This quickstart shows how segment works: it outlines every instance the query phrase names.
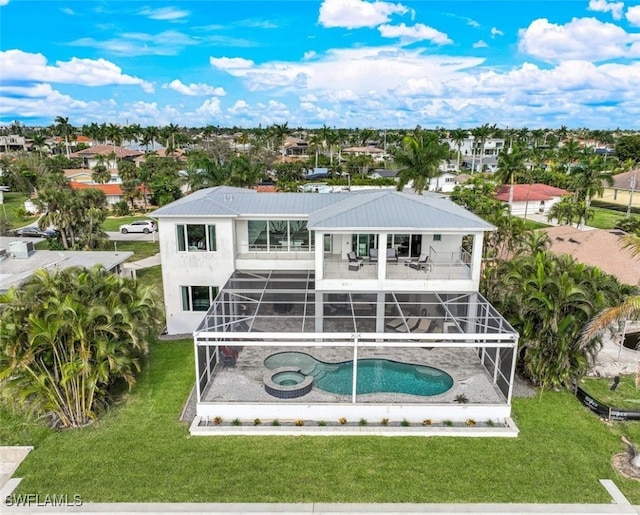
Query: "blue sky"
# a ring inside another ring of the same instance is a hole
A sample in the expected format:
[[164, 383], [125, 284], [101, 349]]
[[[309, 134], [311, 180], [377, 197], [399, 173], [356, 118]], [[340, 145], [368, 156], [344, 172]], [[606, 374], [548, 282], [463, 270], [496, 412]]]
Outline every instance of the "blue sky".
[[640, 128], [640, 1], [581, 0], [561, 1], [503, 0], [372, 2], [362, 0], [286, 1], [68, 1], [0, 0], [0, 123], [52, 124], [56, 116], [65, 116], [75, 126], [93, 122], [152, 125], [257, 127], [288, 122], [289, 127], [399, 128], [472, 127], [488, 123], [501, 127]]

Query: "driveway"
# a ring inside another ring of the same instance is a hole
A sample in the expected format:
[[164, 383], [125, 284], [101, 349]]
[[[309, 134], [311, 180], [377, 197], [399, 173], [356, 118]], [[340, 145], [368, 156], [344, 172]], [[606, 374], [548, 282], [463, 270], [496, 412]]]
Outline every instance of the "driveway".
[[139, 233], [133, 233], [123, 234], [119, 232], [107, 232], [108, 237], [112, 241], [142, 241], [153, 242], [158, 241], [158, 237], [157, 232], [149, 234]]

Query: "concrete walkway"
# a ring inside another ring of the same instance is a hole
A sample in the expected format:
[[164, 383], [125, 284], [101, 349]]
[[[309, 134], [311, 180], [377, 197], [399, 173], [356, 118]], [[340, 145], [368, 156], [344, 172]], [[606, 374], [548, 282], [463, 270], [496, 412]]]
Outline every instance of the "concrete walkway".
[[159, 253], [152, 256], [142, 259], [138, 261], [129, 262], [124, 264], [124, 268], [138, 270], [155, 266], [161, 265], [160, 253]]

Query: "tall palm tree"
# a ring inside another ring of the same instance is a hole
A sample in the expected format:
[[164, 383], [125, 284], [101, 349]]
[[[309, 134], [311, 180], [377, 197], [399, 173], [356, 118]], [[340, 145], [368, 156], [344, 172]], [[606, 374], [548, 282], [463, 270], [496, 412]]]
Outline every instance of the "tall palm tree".
[[457, 169], [460, 170], [461, 154], [461, 147], [465, 140], [468, 136], [468, 131], [459, 128], [452, 131], [449, 136], [454, 143], [457, 149]]
[[509, 209], [512, 210], [513, 205], [514, 183], [516, 179], [522, 177], [526, 171], [525, 161], [526, 157], [526, 150], [518, 145], [515, 145], [505, 151], [501, 152], [498, 157], [498, 164], [496, 176], [497, 180], [504, 184], [509, 184]]
[[405, 136], [402, 149], [398, 150], [394, 153], [394, 161], [401, 169], [398, 173], [399, 182], [397, 188], [400, 192], [412, 180], [413, 188], [420, 195], [424, 190], [429, 188], [430, 179], [438, 176], [440, 163], [450, 157], [449, 145], [441, 143], [437, 133], [421, 131], [414, 136]]
[[69, 139], [71, 135], [75, 129], [69, 123], [69, 118], [67, 117], [57, 116], [55, 119], [56, 129], [59, 135], [64, 136], [65, 141], [66, 155], [68, 159], [70, 156], [70, 148]]
[[474, 137], [474, 150], [472, 153], [472, 173], [474, 172], [475, 164], [475, 156], [479, 149], [480, 155], [480, 163], [479, 167], [481, 172], [483, 171], [483, 165], [484, 147], [486, 142], [492, 135], [495, 130], [495, 125], [491, 126], [489, 124], [485, 124], [472, 130], [472, 133]]

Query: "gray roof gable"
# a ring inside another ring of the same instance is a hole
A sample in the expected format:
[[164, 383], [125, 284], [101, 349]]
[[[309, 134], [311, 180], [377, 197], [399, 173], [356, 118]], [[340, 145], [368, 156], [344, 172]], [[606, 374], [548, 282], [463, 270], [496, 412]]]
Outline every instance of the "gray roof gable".
[[357, 229], [418, 230], [426, 228], [437, 230], [462, 230], [479, 231], [494, 230], [493, 226], [460, 206], [441, 196], [404, 193], [389, 189], [336, 193], [257, 193], [252, 190], [224, 187], [216, 187], [197, 191], [151, 213], [155, 217], [272, 217], [308, 217], [308, 228], [313, 229]]

